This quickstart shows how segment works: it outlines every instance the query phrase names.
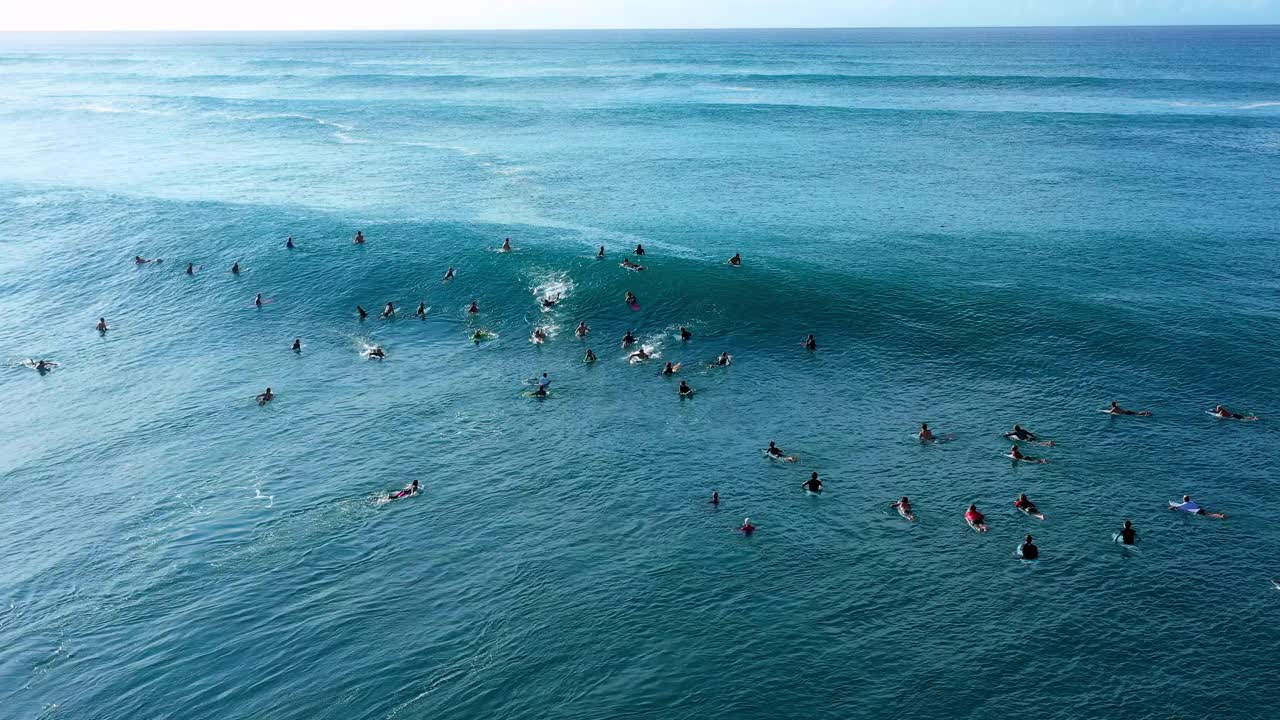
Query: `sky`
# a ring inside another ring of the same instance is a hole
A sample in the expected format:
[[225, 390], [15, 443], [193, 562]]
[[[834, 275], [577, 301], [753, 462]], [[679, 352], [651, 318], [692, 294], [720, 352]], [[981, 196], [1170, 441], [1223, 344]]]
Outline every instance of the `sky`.
[[350, 2], [327, 0], [0, 0], [0, 31], [165, 30], [287, 30], [637, 28], [818, 27], [1233, 24], [1280, 24], [1280, 0], [357, 0]]

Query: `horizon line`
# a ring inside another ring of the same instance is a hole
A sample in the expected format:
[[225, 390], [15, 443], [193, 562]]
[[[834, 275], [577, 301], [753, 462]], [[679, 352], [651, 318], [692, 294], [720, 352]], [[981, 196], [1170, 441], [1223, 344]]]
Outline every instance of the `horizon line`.
[[323, 32], [344, 33], [441, 32], [494, 32], [503, 33], [526, 32], [650, 32], [673, 31], [700, 32], [761, 30], [794, 31], [867, 30], [972, 30], [1053, 29], [1138, 29], [1161, 28], [1259, 28], [1280, 27], [1280, 23], [1231, 23], [1213, 24], [1156, 23], [1152, 24], [1079, 24], [1057, 25], [913, 25], [891, 26], [740, 26], [709, 27], [705, 26], [637, 27], [527, 27], [495, 28], [465, 27], [433, 28], [421, 27], [323, 28], [230, 28], [196, 29], [34, 29], [0, 30], [0, 35], [119, 34], [169, 33], [174, 34], [251, 33], [319, 33]]

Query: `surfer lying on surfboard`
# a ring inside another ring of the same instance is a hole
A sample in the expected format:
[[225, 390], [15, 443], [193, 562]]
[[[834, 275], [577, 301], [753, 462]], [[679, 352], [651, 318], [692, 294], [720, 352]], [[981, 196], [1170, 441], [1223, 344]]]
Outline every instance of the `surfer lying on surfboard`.
[[988, 531], [983, 514], [976, 509], [976, 504], [971, 504], [964, 513], [964, 517], [967, 523], [975, 532], [984, 533]]
[[1115, 415], [1140, 416], [1148, 417], [1153, 414], [1149, 411], [1137, 411], [1124, 409], [1119, 406], [1117, 402], [1113, 400], [1110, 405], [1110, 408], [1104, 411], [1110, 414]]
[[1010, 453], [1006, 456], [1016, 461], [1021, 461], [1039, 464], [1045, 464], [1049, 462], [1049, 459], [1024, 455], [1016, 444], [1012, 446]]
[[1217, 519], [1227, 519], [1226, 515], [1222, 513], [1211, 513], [1207, 512], [1197, 503], [1193, 502], [1189, 495], [1183, 495], [1181, 503], [1175, 503], [1171, 501], [1168, 503], [1170, 511], [1178, 510], [1192, 514]]
[[629, 270], [638, 271], [642, 271], [648, 269], [644, 266], [632, 262], [628, 259], [624, 258], [620, 264], [620, 266], [625, 268]]
[[260, 406], [262, 406], [274, 399], [274, 394], [271, 388], [267, 387], [264, 392], [256, 396], [255, 399]]
[[411, 496], [417, 495], [419, 491], [419, 481], [415, 479], [410, 484], [401, 490], [389, 493], [388, 498], [389, 501]]
[[1019, 425], [1015, 424], [1013, 430], [1004, 434], [1005, 438], [1018, 441], [1035, 443], [1049, 447], [1054, 447], [1054, 442], [1050, 440], [1041, 440], [1033, 433], [1023, 428]]
[[777, 447], [774, 441], [770, 441], [768, 447], [763, 452], [770, 457], [788, 462], [796, 462], [797, 458], [793, 456], [788, 456], [781, 449]]
[[1047, 518], [1041, 513], [1040, 513], [1034, 503], [1028, 499], [1025, 494], [1021, 494], [1014, 500], [1014, 506], [1020, 511], [1030, 516], [1035, 517], [1043, 521]]
[[1258, 420], [1258, 416], [1248, 415], [1244, 415], [1232, 412], [1227, 409], [1222, 405], [1218, 405], [1210, 412], [1217, 417], [1225, 419], [1230, 419], [1250, 421]]

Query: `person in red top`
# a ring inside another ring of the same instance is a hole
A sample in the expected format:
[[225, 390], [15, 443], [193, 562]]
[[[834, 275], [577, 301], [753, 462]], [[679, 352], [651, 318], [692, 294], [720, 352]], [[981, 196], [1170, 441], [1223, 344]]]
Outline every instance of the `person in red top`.
[[978, 511], [975, 504], [971, 504], [966, 511], [964, 515], [966, 522], [977, 532], [987, 532], [984, 515]]
[[742, 532], [747, 535], [751, 535], [755, 531], [756, 527], [750, 523], [750, 518], [744, 518], [743, 525], [738, 529]]

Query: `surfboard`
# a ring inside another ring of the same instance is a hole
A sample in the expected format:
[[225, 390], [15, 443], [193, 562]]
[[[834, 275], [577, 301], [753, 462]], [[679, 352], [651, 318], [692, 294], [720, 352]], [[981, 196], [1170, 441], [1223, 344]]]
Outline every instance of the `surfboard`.
[[976, 532], [981, 533], [987, 532], [987, 527], [985, 524], [985, 522], [981, 525], [976, 524], [972, 519], [966, 516], [965, 519], [966, 523]]
[[640, 311], [641, 307], [637, 302], [633, 302], [629, 304], [630, 309], [634, 311]]

